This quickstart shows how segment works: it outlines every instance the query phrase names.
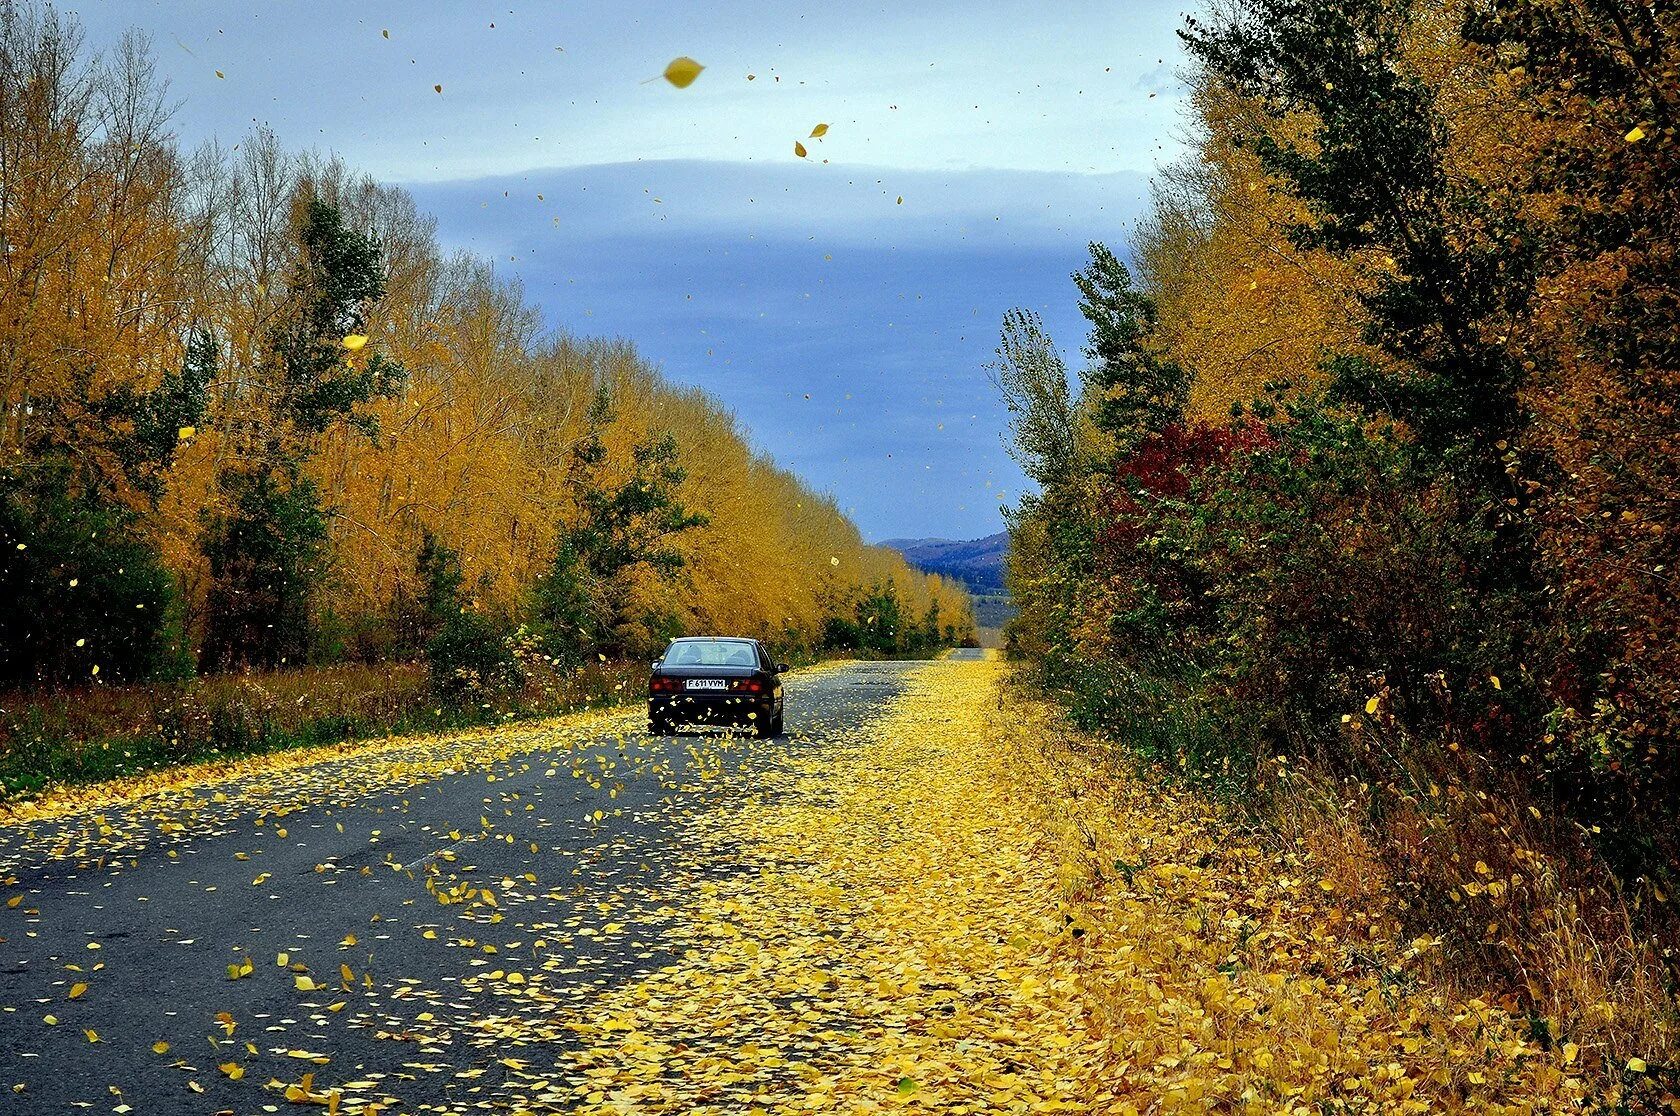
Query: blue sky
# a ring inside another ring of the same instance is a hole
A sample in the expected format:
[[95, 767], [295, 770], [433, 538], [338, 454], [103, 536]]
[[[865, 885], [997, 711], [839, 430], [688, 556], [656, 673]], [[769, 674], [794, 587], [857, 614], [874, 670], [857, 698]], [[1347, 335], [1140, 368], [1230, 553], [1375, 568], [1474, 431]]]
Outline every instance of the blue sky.
[[[1177, 4], [1138, 0], [1053, 5], [991, 2], [890, 6], [585, 2], [532, 5], [133, 2], [71, 6], [99, 48], [133, 25], [146, 31], [180, 108], [175, 124], [188, 144], [213, 136], [231, 146], [255, 124], [271, 126], [288, 147], [333, 150], [378, 179], [404, 184], [437, 219], [445, 246], [470, 248], [521, 280], [553, 329], [628, 338], [673, 381], [703, 386], [739, 416], [756, 445], [839, 499], [869, 537], [976, 536], [1000, 529], [999, 494], [1013, 500], [1022, 479], [1001, 444], [1005, 418], [984, 373], [1004, 310], [1019, 304], [1041, 310], [1075, 367], [1083, 331], [1067, 275], [1082, 264], [1087, 240], [1125, 243], [1154, 165], [1178, 154]], [[708, 67], [688, 90], [650, 81], [675, 55], [693, 56]], [[821, 142], [807, 138], [817, 122], [831, 125]]]

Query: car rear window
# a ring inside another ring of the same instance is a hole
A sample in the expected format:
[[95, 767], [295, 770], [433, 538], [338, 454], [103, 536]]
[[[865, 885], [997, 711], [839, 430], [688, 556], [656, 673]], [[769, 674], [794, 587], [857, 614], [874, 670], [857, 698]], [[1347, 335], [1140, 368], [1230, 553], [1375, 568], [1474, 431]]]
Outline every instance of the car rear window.
[[673, 644], [665, 657], [665, 664], [673, 666], [711, 666], [754, 667], [758, 665], [753, 645], [743, 642], [703, 641], [686, 641]]

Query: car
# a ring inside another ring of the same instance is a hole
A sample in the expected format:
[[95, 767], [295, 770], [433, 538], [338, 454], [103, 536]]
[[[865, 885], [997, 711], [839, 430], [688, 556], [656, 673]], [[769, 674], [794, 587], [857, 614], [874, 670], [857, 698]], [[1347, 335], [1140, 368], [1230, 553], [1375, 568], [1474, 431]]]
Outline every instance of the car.
[[761, 737], [777, 736], [783, 731], [784, 699], [780, 675], [788, 669], [785, 663], [776, 662], [758, 640], [739, 637], [697, 636], [673, 639], [659, 660], [653, 663], [648, 690], [648, 726], [650, 734], [667, 736], [683, 725], [723, 725], [753, 729]]

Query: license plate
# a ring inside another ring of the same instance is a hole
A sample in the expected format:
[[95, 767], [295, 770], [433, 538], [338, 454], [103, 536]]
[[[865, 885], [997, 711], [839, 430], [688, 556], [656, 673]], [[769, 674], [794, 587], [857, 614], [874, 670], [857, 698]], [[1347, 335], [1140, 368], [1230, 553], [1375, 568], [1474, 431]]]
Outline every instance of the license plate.
[[686, 684], [686, 690], [726, 690], [728, 685], [727, 681], [722, 679], [687, 679]]

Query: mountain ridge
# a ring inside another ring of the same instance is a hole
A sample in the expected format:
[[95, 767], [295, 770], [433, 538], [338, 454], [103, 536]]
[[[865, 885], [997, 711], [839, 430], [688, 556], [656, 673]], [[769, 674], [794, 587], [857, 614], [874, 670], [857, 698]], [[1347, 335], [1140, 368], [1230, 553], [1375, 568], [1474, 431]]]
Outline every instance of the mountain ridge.
[[1009, 549], [1009, 536], [1005, 530], [979, 539], [959, 540], [932, 538], [882, 540], [880, 545], [899, 551], [915, 568], [959, 581], [975, 594], [992, 595], [1005, 593], [1004, 565]]

